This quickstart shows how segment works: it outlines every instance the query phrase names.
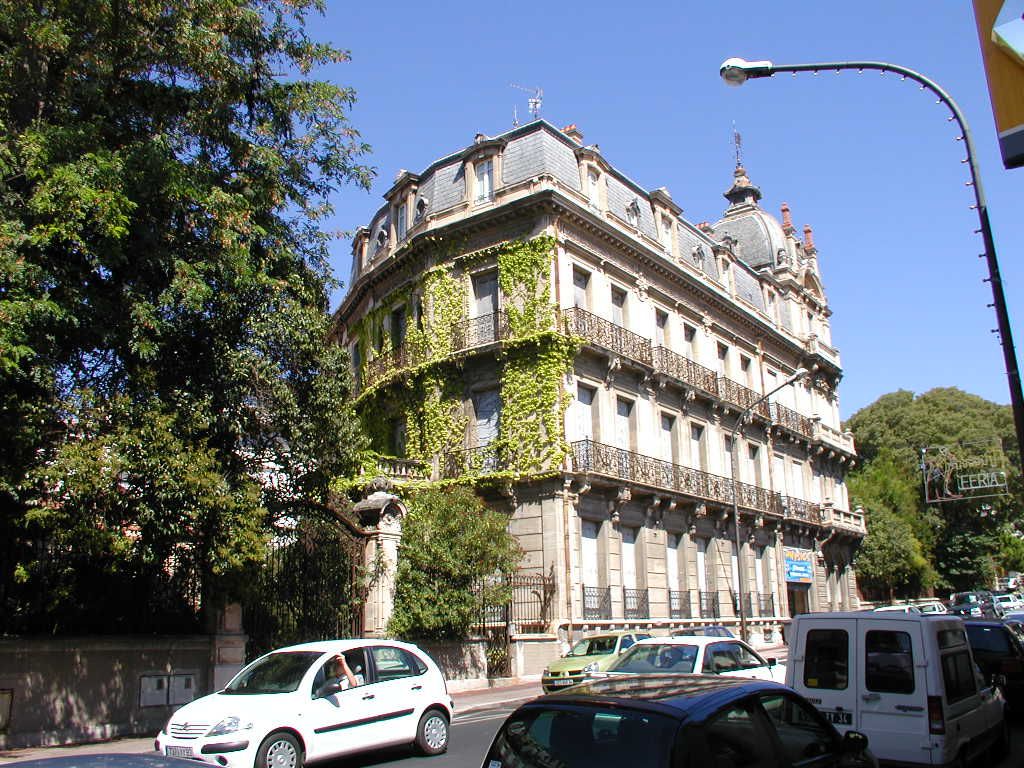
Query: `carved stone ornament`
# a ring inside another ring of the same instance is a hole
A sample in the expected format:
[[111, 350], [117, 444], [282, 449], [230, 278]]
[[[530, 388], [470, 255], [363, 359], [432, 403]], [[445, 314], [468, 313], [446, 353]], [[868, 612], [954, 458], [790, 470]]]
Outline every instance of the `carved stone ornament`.
[[638, 299], [642, 302], [646, 301], [648, 297], [647, 293], [649, 286], [648, 281], [641, 275], [637, 277], [636, 283], [636, 287]]

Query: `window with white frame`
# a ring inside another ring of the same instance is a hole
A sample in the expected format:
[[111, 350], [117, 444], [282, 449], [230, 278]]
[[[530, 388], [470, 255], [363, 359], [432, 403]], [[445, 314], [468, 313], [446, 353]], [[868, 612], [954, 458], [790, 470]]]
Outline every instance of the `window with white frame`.
[[490, 445], [498, 436], [501, 405], [500, 392], [496, 389], [490, 389], [474, 393], [472, 398], [474, 410], [474, 428], [477, 447], [484, 447]]
[[600, 585], [600, 581], [598, 565], [598, 541], [601, 524], [597, 522], [586, 520], [581, 520], [581, 546], [580, 550], [581, 580], [584, 586], [596, 587]]
[[637, 589], [637, 578], [636, 545], [638, 529], [625, 526], [622, 526], [622, 547], [621, 558], [623, 587], [627, 589]]
[[670, 533], [667, 537], [666, 558], [667, 586], [669, 590], [677, 592], [680, 590], [679, 557], [680, 540], [681, 538], [679, 534]]
[[589, 308], [589, 295], [590, 273], [577, 267], [573, 267], [573, 286], [574, 306], [585, 309]]
[[752, 376], [752, 362], [749, 357], [740, 355], [740, 364], [742, 383], [748, 387], [753, 388], [754, 384]]
[[395, 219], [396, 239], [400, 241], [405, 238], [407, 231], [407, 205], [403, 203], [395, 207]]
[[706, 443], [706, 430], [704, 426], [696, 423], [690, 423], [689, 460], [690, 466], [697, 469], [705, 470], [707, 466]]
[[693, 359], [695, 358], [696, 350], [695, 346], [696, 328], [688, 324], [684, 323], [683, 329], [684, 347], [684, 353], [688, 358]]
[[708, 540], [704, 538], [698, 538], [696, 544], [696, 568], [697, 584], [700, 591], [704, 592], [708, 592], [707, 569], [706, 561], [707, 557]]
[[762, 486], [761, 466], [760, 455], [760, 446], [754, 443], [748, 443], [747, 448], [747, 470], [746, 475], [747, 481], [757, 486]]
[[474, 166], [476, 182], [476, 201], [481, 202], [493, 199], [493, 193], [494, 189], [493, 185], [494, 163], [492, 158], [485, 158], [477, 161]]
[[806, 494], [804, 490], [804, 477], [803, 466], [801, 462], [793, 459], [790, 464], [791, 475], [790, 480], [790, 495], [796, 498], [802, 499], [806, 498]]
[[659, 441], [660, 457], [663, 461], [675, 463], [676, 459], [675, 452], [675, 428], [676, 420], [673, 415], [666, 413], [661, 413], [660, 418]]
[[594, 405], [597, 389], [578, 382], [576, 400], [574, 408], [575, 412], [575, 438], [579, 440], [594, 440]]
[[625, 327], [625, 317], [626, 291], [618, 287], [612, 286], [611, 291], [612, 319], [613, 323], [622, 327]]
[[498, 273], [493, 271], [473, 276], [472, 281], [474, 298], [473, 307], [473, 317], [483, 317], [497, 313], [498, 309]]
[[729, 349], [727, 345], [720, 342], [717, 345], [717, 356], [716, 360], [717, 370], [720, 376], [727, 376], [728, 366]]
[[655, 330], [655, 342], [656, 346], [667, 346], [667, 333], [669, 318], [668, 313], [659, 309], [655, 309], [655, 316], [656, 323]]

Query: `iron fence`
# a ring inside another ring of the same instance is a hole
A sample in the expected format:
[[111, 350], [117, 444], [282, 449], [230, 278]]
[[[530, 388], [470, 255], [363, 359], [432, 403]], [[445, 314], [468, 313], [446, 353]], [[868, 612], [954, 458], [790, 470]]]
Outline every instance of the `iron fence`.
[[650, 618], [649, 599], [648, 589], [623, 588], [624, 612], [624, 619], [645, 619]]
[[653, 349], [654, 368], [660, 373], [667, 375], [689, 386], [700, 390], [715, 397], [719, 397], [717, 376], [716, 372], [697, 363], [662, 346], [658, 346]]
[[[760, 394], [726, 377], [718, 377], [718, 391], [720, 399], [733, 404], [745, 410], [749, 408], [761, 398]], [[754, 413], [766, 419], [771, 419], [768, 401], [762, 401], [753, 409]]]
[[787, 496], [781, 497], [781, 504], [784, 517], [791, 518], [803, 521], [816, 522], [820, 521], [820, 507], [816, 504], [799, 498]]
[[507, 314], [502, 311], [460, 321], [452, 327], [452, 351], [462, 351], [509, 338], [510, 332]]
[[627, 358], [652, 367], [652, 348], [648, 339], [583, 309], [576, 307], [562, 311], [563, 324], [568, 334], [581, 337], [590, 343]]
[[669, 590], [669, 617], [673, 619], [687, 619], [692, 618], [691, 601], [691, 592], [687, 591]]
[[813, 423], [810, 419], [787, 407], [779, 403], [772, 402], [770, 410], [772, 421], [790, 431], [799, 435], [809, 438], [813, 438], [814, 434]]
[[721, 617], [719, 597], [716, 592], [702, 592], [699, 592], [699, 606], [700, 618], [705, 619], [717, 619]]
[[[512, 627], [519, 632], [545, 632], [551, 622], [555, 588], [554, 578], [549, 576], [524, 574], [514, 574], [505, 576], [493, 576], [475, 583], [473, 590], [478, 597], [480, 609], [479, 617], [472, 630], [475, 634], [482, 635], [488, 630], [500, 627]], [[501, 595], [501, 599], [493, 600], [495, 594]]]
[[602, 588], [596, 587], [583, 586], [583, 604], [582, 611], [584, 620], [592, 620], [611, 619], [611, 590], [607, 587]]
[[461, 477], [481, 475], [502, 470], [506, 468], [507, 463], [501, 455], [496, 444], [491, 444], [458, 451], [452, 451], [444, 454], [441, 470], [442, 479], [455, 479]]

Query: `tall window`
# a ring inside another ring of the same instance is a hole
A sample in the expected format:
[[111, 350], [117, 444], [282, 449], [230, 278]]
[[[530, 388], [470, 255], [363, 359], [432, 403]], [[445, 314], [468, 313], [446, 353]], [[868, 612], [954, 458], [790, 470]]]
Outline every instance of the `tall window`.
[[400, 306], [391, 312], [390, 319], [390, 332], [392, 349], [397, 349], [403, 344], [406, 328], [406, 315], [404, 306]]
[[578, 268], [573, 268], [573, 284], [574, 306], [585, 309], [589, 307], [588, 294], [590, 279], [590, 273]]
[[491, 272], [474, 276], [472, 281], [474, 296], [474, 317], [482, 317], [494, 314], [498, 311], [498, 277], [496, 272]]
[[615, 435], [616, 447], [627, 450], [631, 450], [632, 446], [631, 433], [633, 408], [634, 406], [633, 401], [620, 397], [616, 398], [616, 426]]
[[599, 184], [600, 176], [597, 170], [589, 167], [587, 177], [587, 187], [589, 202], [594, 207], [599, 207]]
[[476, 186], [476, 202], [488, 201], [493, 198], [493, 160], [489, 158], [488, 159], [479, 161], [475, 164]]
[[612, 286], [611, 291], [612, 317], [612, 322], [623, 327], [625, 326], [625, 314], [626, 292], [619, 288]]
[[695, 468], [703, 470], [707, 467], [705, 429], [702, 425], [694, 424], [690, 424], [690, 465]]
[[747, 455], [748, 471], [746, 475], [748, 481], [757, 486], [762, 486], [762, 478], [760, 456], [760, 447], [752, 443], [748, 443], [747, 450]]
[[679, 553], [680, 535], [671, 533], [667, 536], [666, 559], [666, 565], [668, 589], [672, 591], [679, 591], [680, 587], [679, 568]]
[[728, 358], [729, 350], [727, 346], [721, 343], [717, 343], [717, 370], [720, 376], [727, 376], [728, 364]]
[[766, 547], [762, 546], [757, 546], [755, 550], [755, 565], [754, 569], [755, 581], [755, 588], [758, 596], [766, 596], [764, 573], [765, 565], [766, 561], [765, 556]]
[[684, 324], [684, 353], [689, 359], [694, 359], [696, 354], [695, 344], [696, 328], [688, 324]]
[[656, 325], [655, 332], [655, 340], [656, 346], [666, 346], [668, 322], [669, 318], [668, 313], [662, 310], [656, 309], [655, 314]]
[[637, 589], [637, 584], [636, 549], [637, 529], [624, 526], [621, 528], [622, 534], [622, 547], [621, 558], [623, 587], [627, 589]]
[[[731, 476], [734, 470], [733, 463], [733, 450], [732, 452], [733, 442], [731, 436], [725, 436], [723, 439], [723, 465], [727, 473]], [[737, 479], [739, 479], [737, 472]]]
[[751, 358], [742, 355], [740, 359], [740, 364], [742, 383], [749, 387], [753, 387]]
[[395, 207], [395, 219], [396, 239], [400, 241], [404, 238], [407, 232], [407, 205], [403, 203]]
[[629, 224], [634, 227], [638, 226], [639, 222], [640, 211], [638, 202], [635, 198], [626, 208], [626, 217]]
[[793, 460], [790, 465], [791, 472], [790, 487], [790, 495], [801, 499], [805, 498], [803, 471], [803, 467], [801, 462]]
[[498, 434], [501, 402], [498, 390], [484, 390], [473, 395], [474, 417], [475, 434], [477, 447], [485, 447], [495, 440]]
[[667, 462], [675, 462], [675, 417], [669, 414], [662, 413], [660, 417], [660, 455], [661, 459]]
[[698, 589], [702, 591], [708, 591], [707, 570], [706, 564], [708, 540], [703, 538], [697, 539], [696, 561], [697, 581]]
[[585, 440], [592, 440], [594, 436], [594, 410], [593, 405], [597, 389], [581, 384], [577, 384], [577, 396], [575, 406], [576, 417], [575, 421], [576, 439]]
[[671, 250], [672, 246], [673, 223], [670, 217], [666, 216], [661, 216], [661, 227], [660, 229], [661, 241], [666, 250]]

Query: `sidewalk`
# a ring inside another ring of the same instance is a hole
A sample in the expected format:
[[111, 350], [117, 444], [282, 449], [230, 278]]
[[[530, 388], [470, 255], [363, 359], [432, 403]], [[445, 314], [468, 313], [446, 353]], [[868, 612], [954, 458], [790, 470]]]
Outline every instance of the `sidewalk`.
[[[64, 746], [37, 747], [20, 749], [0, 750], [0, 765], [22, 760], [101, 754], [140, 754], [153, 752], [154, 736], [134, 738], [125, 738], [104, 742]], [[539, 679], [525, 680], [512, 678], [495, 686], [451, 693], [455, 706], [456, 724], [459, 716], [476, 711], [518, 704], [542, 694]]]

